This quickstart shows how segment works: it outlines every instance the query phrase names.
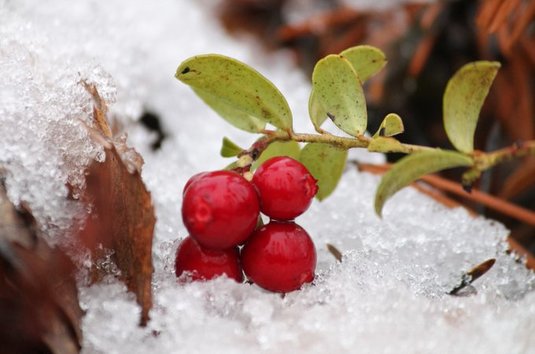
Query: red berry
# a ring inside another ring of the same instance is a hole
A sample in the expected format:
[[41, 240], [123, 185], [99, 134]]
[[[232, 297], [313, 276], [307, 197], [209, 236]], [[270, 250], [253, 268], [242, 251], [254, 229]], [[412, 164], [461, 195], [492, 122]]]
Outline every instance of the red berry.
[[206, 249], [201, 246], [190, 235], [182, 241], [177, 250], [175, 264], [175, 272], [178, 278], [185, 272], [190, 272], [192, 280], [209, 280], [224, 274], [238, 282], [242, 282], [243, 276], [239, 260], [239, 253], [237, 247], [230, 248], [225, 250], [220, 250]]
[[308, 209], [318, 189], [316, 181], [303, 164], [289, 157], [280, 156], [269, 159], [260, 166], [255, 173], [252, 182], [256, 187], [260, 197], [261, 211], [269, 217], [279, 220], [291, 220], [300, 215]]
[[248, 278], [261, 287], [271, 291], [284, 293], [299, 289], [305, 283], [311, 282], [314, 278], [314, 274], [316, 263], [316, 251], [312, 240], [303, 228], [292, 222], [285, 223], [272, 221], [254, 233], [242, 249], [241, 258], [244, 271]]
[[237, 173], [230, 171], [215, 171], [207, 173], [189, 185], [184, 195], [182, 207], [182, 216], [184, 224], [191, 235], [204, 247], [218, 249], [226, 249], [242, 243], [250, 236], [255, 228], [259, 214], [259, 205], [258, 196], [253, 185]]
[[183, 195], [184, 195], [186, 191], [192, 183], [193, 183], [200, 179], [208, 173], [206, 172], [201, 172], [192, 176], [186, 183], [183, 189]]

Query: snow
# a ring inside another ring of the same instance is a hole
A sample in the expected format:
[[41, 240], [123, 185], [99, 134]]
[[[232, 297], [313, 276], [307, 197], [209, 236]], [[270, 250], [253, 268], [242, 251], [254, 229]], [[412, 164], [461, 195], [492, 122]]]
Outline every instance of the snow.
[[[41, 227], [49, 232], [49, 243], [69, 243], [64, 233], [79, 216], [80, 205], [68, 198], [67, 181], [83, 189], [83, 168], [94, 158], [103, 159], [101, 148], [91, 143], [85, 125], [90, 121], [91, 99], [79, 81], [94, 83], [111, 106], [111, 113], [129, 132], [129, 140], [144, 157], [143, 178], [154, 199], [158, 219], [154, 243], [154, 307], [147, 328], [138, 327], [139, 307], [123, 285], [113, 280], [81, 289], [81, 304], [85, 310], [83, 353], [213, 353], [283, 352], [306, 353], [345, 352], [382, 353], [535, 353], [535, 277], [521, 262], [505, 253], [507, 230], [495, 221], [471, 217], [464, 209], [447, 209], [413, 189], [404, 189], [386, 204], [383, 221], [373, 214], [372, 199], [379, 178], [348, 167], [336, 192], [323, 203], [314, 203], [309, 211], [296, 221], [314, 238], [318, 252], [318, 273], [314, 284], [284, 297], [261, 290], [253, 285], [237, 284], [225, 278], [203, 283], [178, 284], [173, 272], [174, 253], [180, 240], [187, 235], [180, 218], [181, 192], [185, 181], [196, 172], [224, 167], [229, 161], [218, 156], [222, 136], [227, 135], [244, 147], [252, 143], [254, 137], [230, 127], [173, 77], [177, 65], [191, 55], [211, 52], [229, 55], [249, 63], [270, 78], [288, 98], [295, 117], [296, 131], [311, 131], [306, 112], [310, 81], [292, 66], [289, 53], [265, 54], [253, 41], [229, 39], [206, 10], [207, 2], [161, 0], [156, 3], [141, 0], [96, 2], [88, 0], [75, 2], [52, 0], [44, 5], [31, 0], [0, 0], [0, 163], [6, 171], [10, 200], [29, 204]], [[153, 153], [149, 147], [153, 136], [135, 122], [145, 107], [159, 114], [169, 135], [161, 150]], [[463, 272], [490, 258], [497, 258], [493, 268], [473, 284], [476, 295], [455, 297], [445, 294], [459, 283]], [[381, 162], [381, 156], [353, 150], [350, 158]], [[324, 248], [327, 242], [333, 244], [345, 254], [340, 264]]]

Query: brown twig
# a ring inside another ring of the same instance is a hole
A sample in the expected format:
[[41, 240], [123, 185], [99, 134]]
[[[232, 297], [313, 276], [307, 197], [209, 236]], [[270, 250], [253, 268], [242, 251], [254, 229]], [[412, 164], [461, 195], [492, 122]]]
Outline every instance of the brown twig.
[[[504, 200], [474, 189], [470, 193], [466, 193], [463, 189], [461, 184], [451, 181], [436, 175], [426, 175], [421, 178], [421, 180], [434, 187], [444, 191], [452, 193], [459, 196], [464, 199], [473, 201], [530, 225], [535, 226], [535, 212], [529, 210]], [[363, 164], [359, 163], [358, 166], [359, 170], [377, 174], [381, 174], [384, 173], [390, 169], [390, 164], [381, 165]]]
[[[458, 183], [452, 182], [436, 175], [429, 175], [422, 178], [423, 181], [440, 190], [452, 192], [465, 198], [480, 203], [519, 220], [524, 221], [516, 216], [510, 213], [518, 209], [525, 213], [528, 221], [535, 222], [535, 213], [503, 200], [475, 190], [470, 194], [463, 191], [462, 186]], [[521, 256], [526, 258], [526, 267], [535, 271], [535, 256], [516, 241], [512, 237], [508, 237], [509, 249]], [[386, 172], [390, 169], [391, 165], [387, 164], [376, 165], [374, 164], [357, 163], [358, 170], [376, 174], [382, 174]], [[438, 196], [434, 193], [426, 193], [439, 202], [444, 205], [451, 207], [462, 206], [459, 203], [443, 195]], [[495, 203], [488, 206], [487, 202], [492, 199], [496, 199]], [[437, 181], [441, 181], [439, 183], [432, 184]], [[487, 196], [481, 199], [481, 195]], [[475, 194], [477, 197], [470, 197]], [[469, 208], [468, 211], [474, 214]], [[423, 190], [416, 185], [418, 189]]]
[[526, 258], [526, 267], [530, 269], [535, 270], [535, 257], [533, 256], [522, 246], [514, 239], [510, 237], [508, 238], [509, 248], [509, 249], [519, 255]]

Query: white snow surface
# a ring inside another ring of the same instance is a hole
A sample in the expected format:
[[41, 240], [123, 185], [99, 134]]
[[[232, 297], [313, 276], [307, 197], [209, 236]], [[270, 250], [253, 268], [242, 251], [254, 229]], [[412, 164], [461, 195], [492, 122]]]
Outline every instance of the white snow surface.
[[[87, 312], [83, 321], [83, 353], [535, 353], [535, 276], [517, 259], [506, 254], [508, 232], [500, 223], [470, 216], [464, 209], [447, 209], [411, 188], [402, 191], [386, 204], [383, 221], [374, 216], [372, 201], [379, 178], [348, 167], [336, 192], [323, 203], [314, 202], [309, 211], [297, 220], [314, 239], [318, 253], [317, 277], [313, 284], [283, 297], [253, 286], [222, 279], [178, 285], [173, 269], [174, 253], [180, 240], [187, 235], [180, 216], [182, 188], [189, 176], [201, 171], [221, 168], [230, 162], [218, 156], [221, 139], [225, 134], [244, 146], [251, 144], [255, 137], [234, 129], [203, 105], [193, 92], [173, 78], [178, 63], [194, 54], [223, 53], [251, 64], [273, 81], [287, 97], [294, 113], [296, 131], [311, 130], [306, 109], [310, 82], [293, 66], [289, 53], [266, 54], [251, 38], [230, 39], [207, 10], [213, 3], [180, 0], [142, 1], [60, 1], [0, 0], [0, 164], [5, 171], [10, 200], [30, 206], [42, 228], [48, 230], [50, 244], [70, 242], [63, 233], [79, 216], [80, 204], [67, 198], [66, 181], [83, 189], [83, 169], [93, 158], [103, 159], [101, 148], [90, 141], [85, 125], [90, 122], [92, 100], [80, 84], [81, 79], [94, 84], [111, 106], [111, 115], [127, 129], [130, 143], [144, 156], [143, 178], [154, 199], [157, 221], [154, 243], [154, 305], [148, 327], [138, 327], [139, 307], [123, 285], [115, 281], [81, 288], [81, 305]], [[496, 258], [496, 266], [473, 284], [475, 295], [454, 297], [445, 294], [458, 283], [463, 272], [488, 258]], [[135, 122], [145, 107], [160, 115], [168, 136], [159, 152], [148, 149], [153, 136]], [[337, 263], [324, 247], [330, 242], [344, 252], [343, 263]], [[350, 157], [370, 161], [381, 161], [381, 156], [354, 151]]]

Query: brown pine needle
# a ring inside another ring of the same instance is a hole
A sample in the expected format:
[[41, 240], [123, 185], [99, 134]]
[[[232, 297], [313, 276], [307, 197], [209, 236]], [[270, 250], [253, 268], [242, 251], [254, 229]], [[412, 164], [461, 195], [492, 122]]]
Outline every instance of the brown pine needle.
[[[460, 184], [446, 179], [436, 175], [426, 175], [421, 178], [421, 180], [432, 186], [441, 190], [455, 194], [467, 200], [473, 201], [530, 225], [535, 226], [535, 212], [529, 210], [504, 200], [474, 189], [472, 189], [471, 193], [466, 193]], [[358, 166], [359, 170], [378, 174], [386, 172], [390, 169], [390, 165], [382, 165], [360, 164], [359, 162]]]
[[431, 52], [435, 45], [436, 39], [436, 35], [430, 34], [421, 39], [411, 60], [408, 71], [409, 75], [414, 77], [418, 76], [423, 69]]
[[479, 8], [479, 13], [477, 14], [476, 21], [477, 27], [488, 30], [502, 2], [502, 0], [488, 0], [483, 2], [482, 2]]
[[527, 7], [524, 9], [519, 9], [519, 12], [521, 12], [514, 22], [513, 27], [511, 33], [511, 43], [516, 43], [526, 29], [532, 22], [535, 17], [535, 1], [531, 0], [533, 1], [529, 1]]
[[512, 13], [515, 8], [518, 7], [521, 0], [504, 0], [499, 8], [496, 12], [491, 24], [489, 26], [489, 33], [492, 33], [498, 30], [507, 20], [507, 19]]
[[445, 4], [446, 3], [440, 2], [436, 2], [436, 3], [429, 5], [425, 10], [420, 20], [420, 26], [425, 30], [429, 30], [435, 22], [439, 15], [443, 12]]
[[333, 245], [329, 243], [327, 243], [326, 246], [327, 250], [333, 255], [338, 262], [342, 262], [342, 253]]
[[458, 292], [466, 287], [490, 270], [495, 263], [495, 259], [493, 258], [488, 260], [476, 266], [467, 272], [463, 274], [460, 284], [458, 285], [449, 292], [450, 295], [456, 295]]

